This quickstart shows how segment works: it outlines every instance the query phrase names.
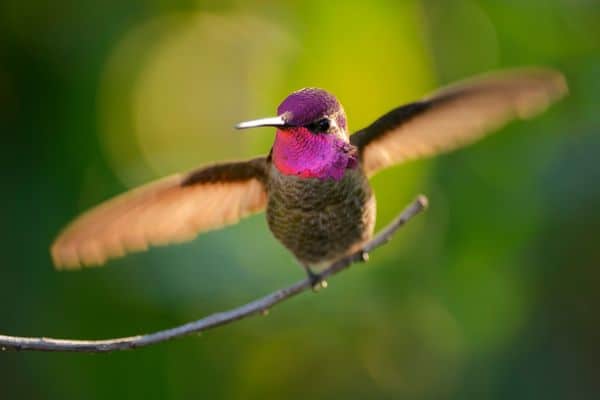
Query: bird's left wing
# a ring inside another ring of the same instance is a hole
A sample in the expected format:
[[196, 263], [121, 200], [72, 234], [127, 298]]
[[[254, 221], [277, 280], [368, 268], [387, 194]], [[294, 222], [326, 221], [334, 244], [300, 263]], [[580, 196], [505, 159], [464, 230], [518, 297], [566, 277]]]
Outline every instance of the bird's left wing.
[[358, 147], [362, 164], [367, 174], [371, 175], [384, 168], [406, 161], [448, 151], [472, 142], [485, 134], [497, 129], [512, 119], [531, 117], [544, 110], [547, 106], [567, 93], [567, 86], [563, 76], [558, 72], [548, 69], [531, 69], [512, 70], [471, 79], [445, 88], [422, 100], [394, 109], [378, 119], [374, 123], [350, 136], [351, 143]]
[[62, 231], [51, 247], [51, 254], [56, 267], [67, 269], [88, 265], [101, 265], [108, 259], [122, 256], [127, 253], [144, 250], [151, 245], [160, 245], [191, 240], [199, 233], [232, 224], [247, 215], [264, 209], [267, 199], [266, 189], [267, 163], [265, 158], [257, 158], [249, 161], [219, 164], [199, 169], [186, 174], [178, 174], [153, 182], [114, 198], [81, 215]]

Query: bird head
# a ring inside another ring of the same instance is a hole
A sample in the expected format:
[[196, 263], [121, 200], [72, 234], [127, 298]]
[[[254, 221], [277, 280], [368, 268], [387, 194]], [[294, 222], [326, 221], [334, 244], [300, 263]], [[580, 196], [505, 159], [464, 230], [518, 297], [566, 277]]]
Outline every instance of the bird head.
[[281, 173], [308, 178], [333, 179], [339, 180], [343, 177], [346, 169], [355, 167], [357, 163], [357, 155], [356, 148], [349, 143], [345, 113], [342, 106], [334, 96], [325, 90], [316, 88], [304, 88], [292, 93], [284, 99], [277, 109], [277, 116], [239, 123], [235, 128], [242, 129], [269, 126], [277, 128], [275, 140], [272, 151], [273, 163]]
[[297, 134], [308, 133], [315, 135], [334, 135], [338, 137], [347, 139], [347, 124], [344, 109], [335, 96], [325, 90], [317, 88], [304, 88], [292, 93], [284, 99], [277, 109], [277, 116], [243, 122], [236, 125], [236, 129], [243, 129], [268, 126], [275, 127], [279, 130], [287, 130]]

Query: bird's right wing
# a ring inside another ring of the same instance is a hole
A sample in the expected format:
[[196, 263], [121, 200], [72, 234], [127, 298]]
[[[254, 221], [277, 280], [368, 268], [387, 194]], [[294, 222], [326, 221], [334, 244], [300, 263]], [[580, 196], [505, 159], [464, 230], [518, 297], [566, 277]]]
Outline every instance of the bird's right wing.
[[266, 189], [267, 163], [265, 158], [257, 158], [250, 161], [219, 164], [199, 169], [190, 173], [174, 175], [132, 190], [103, 203], [80, 216], [62, 231], [51, 247], [51, 254], [56, 268], [69, 269], [87, 265], [101, 265], [108, 259], [122, 256], [127, 253], [144, 250], [151, 245], [160, 245], [191, 240], [199, 233], [235, 223], [245, 216], [264, 209], [267, 199]]
[[528, 118], [535, 115], [566, 94], [568, 89], [563, 76], [558, 72], [548, 69], [517, 69], [470, 79], [445, 88], [420, 101], [396, 108], [381, 117], [367, 127], [350, 136], [351, 143], [358, 147], [363, 167], [368, 175], [372, 175], [381, 169], [410, 160], [449, 151], [472, 142], [484, 135], [497, 129], [514, 118]]

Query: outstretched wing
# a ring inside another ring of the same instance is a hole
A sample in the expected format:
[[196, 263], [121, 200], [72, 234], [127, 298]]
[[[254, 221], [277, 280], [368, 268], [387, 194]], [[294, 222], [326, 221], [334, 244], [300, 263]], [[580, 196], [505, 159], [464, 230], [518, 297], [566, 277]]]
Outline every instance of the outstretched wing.
[[55, 267], [67, 269], [102, 264], [108, 259], [122, 256], [130, 252], [145, 250], [151, 245], [160, 245], [191, 240], [199, 233], [235, 223], [245, 216], [264, 209], [267, 198], [265, 182], [267, 173], [266, 158], [259, 158], [248, 161], [213, 165], [185, 174], [174, 175], [143, 186], [116, 197], [90, 210], [76, 219], [60, 234], [50, 249]]
[[544, 110], [546, 107], [566, 94], [568, 90], [564, 77], [558, 72], [547, 69], [517, 69], [471, 79], [442, 89], [431, 96], [420, 101], [396, 108], [378, 119], [374, 123], [350, 136], [351, 143], [358, 147], [363, 167], [368, 175], [372, 175], [379, 170], [401, 162], [452, 150], [472, 142], [489, 132], [499, 128], [514, 118], [529, 118]]

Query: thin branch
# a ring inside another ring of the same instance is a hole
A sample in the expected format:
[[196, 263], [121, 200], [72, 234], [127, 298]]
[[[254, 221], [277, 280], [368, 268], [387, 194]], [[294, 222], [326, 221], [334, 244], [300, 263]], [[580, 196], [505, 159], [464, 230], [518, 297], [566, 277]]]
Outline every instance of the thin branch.
[[[96, 353], [139, 348], [200, 332], [254, 315], [267, 313], [270, 308], [279, 303], [311, 288], [310, 280], [306, 279], [234, 309], [213, 314], [199, 320], [173, 328], [149, 334], [105, 340], [76, 340], [45, 338], [18, 337], [0, 335], [0, 351], [13, 350], [80, 352], [89, 352]], [[425, 209], [427, 205], [427, 198], [421, 195], [416, 198], [409, 206], [384, 229], [357, 251], [333, 263], [321, 273], [323, 279], [334, 275], [347, 268], [352, 264], [361, 261], [366, 261], [368, 253], [389, 241], [395, 232], [410, 219]]]

